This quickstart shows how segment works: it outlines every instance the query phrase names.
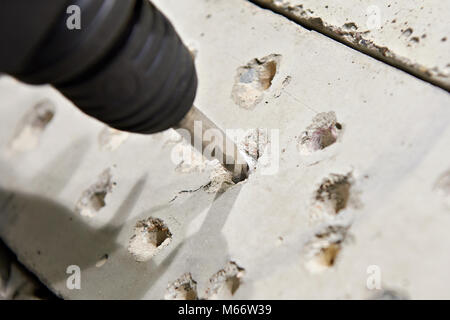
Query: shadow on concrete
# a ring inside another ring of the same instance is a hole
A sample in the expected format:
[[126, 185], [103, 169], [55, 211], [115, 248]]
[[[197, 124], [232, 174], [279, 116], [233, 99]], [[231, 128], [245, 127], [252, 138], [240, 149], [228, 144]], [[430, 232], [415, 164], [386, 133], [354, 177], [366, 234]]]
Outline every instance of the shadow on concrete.
[[[187, 232], [188, 225], [201, 213], [206, 209], [208, 210], [203, 221], [197, 231], [183, 240], [178, 242], [171, 258], [175, 263], [171, 265], [170, 273], [180, 276], [184, 273], [190, 272], [198, 283], [198, 295], [202, 298], [209, 283], [209, 278], [218, 271], [223, 268], [228, 261], [233, 260], [229, 253], [227, 241], [222, 232], [224, 226], [241, 191], [242, 185], [237, 185], [224, 192], [226, 193], [212, 195], [204, 192], [197, 192], [190, 197], [187, 201], [180, 202], [177, 212], [185, 212], [184, 223], [178, 231], [177, 237], [184, 238]], [[200, 203], [204, 204], [193, 209], [191, 205]], [[177, 279], [166, 279], [169, 282]], [[206, 208], [210, 205], [209, 209]]]
[[[165, 276], [168, 271], [192, 272], [194, 276], [198, 274], [214, 274], [229, 260], [227, 242], [220, 232], [240, 192], [241, 186], [235, 186], [223, 194], [212, 195], [200, 190], [183, 201], [175, 201], [164, 206], [156, 207], [138, 216], [142, 217], [157, 216], [169, 208], [174, 216], [184, 215], [183, 222], [178, 231], [177, 238], [181, 238], [189, 223], [210, 206], [202, 225], [198, 231], [187, 239], [165, 248], [166, 256], [156, 264], [153, 260], [145, 263], [136, 262], [126, 249], [127, 243], [119, 243], [117, 239], [123, 228], [128, 228], [129, 222], [125, 225], [145, 186], [147, 178], [145, 174], [131, 189], [122, 204], [116, 211], [111, 221], [105, 227], [95, 228], [88, 225], [85, 218], [73, 212], [72, 208], [68, 208], [48, 198], [7, 189], [0, 187], [0, 233], [7, 244], [17, 255], [19, 260], [58, 295], [78, 299], [138, 299], [144, 297], [158, 279], [173, 281]], [[83, 155], [76, 159], [64, 157], [64, 151], [31, 181], [33, 190], [39, 188], [39, 181], [44, 181], [47, 176], [53, 174], [54, 178], [46, 190], [46, 194], [58, 194], [71, 179]], [[81, 268], [81, 290], [69, 290], [66, 286], [66, 281], [70, 275], [66, 273], [67, 267], [75, 264]], [[106, 254], [110, 257], [103, 267], [97, 268], [96, 263]], [[187, 260], [190, 266], [188, 270], [183, 270]], [[84, 150], [80, 141], [74, 144]]]

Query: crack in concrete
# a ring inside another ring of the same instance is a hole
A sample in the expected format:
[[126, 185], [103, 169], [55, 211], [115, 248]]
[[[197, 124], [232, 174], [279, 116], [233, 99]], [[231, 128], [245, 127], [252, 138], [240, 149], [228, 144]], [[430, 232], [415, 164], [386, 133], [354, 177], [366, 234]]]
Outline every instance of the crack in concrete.
[[272, 0], [247, 0], [261, 8], [269, 10], [277, 14], [279, 14], [309, 30], [313, 30], [380, 61], [410, 74], [420, 79], [450, 92], [450, 79], [449, 75], [443, 72], [437, 67], [430, 68], [418, 63], [413, 62], [408, 58], [398, 55], [386, 46], [381, 46], [370, 40], [363, 37], [370, 31], [359, 32], [350, 22], [341, 27], [326, 23], [321, 17], [314, 16], [314, 12], [302, 5], [293, 6], [281, 3], [276, 3]]

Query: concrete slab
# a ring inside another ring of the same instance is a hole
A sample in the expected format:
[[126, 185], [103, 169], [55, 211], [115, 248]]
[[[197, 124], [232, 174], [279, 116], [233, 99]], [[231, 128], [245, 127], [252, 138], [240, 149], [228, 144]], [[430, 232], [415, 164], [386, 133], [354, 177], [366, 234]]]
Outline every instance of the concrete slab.
[[[67, 299], [159, 299], [177, 297], [268, 299], [292, 298], [449, 298], [448, 281], [450, 238], [447, 231], [450, 218], [445, 180], [450, 155], [449, 96], [447, 92], [315, 32], [311, 32], [280, 16], [244, 1], [157, 0], [156, 4], [168, 15], [183, 38], [195, 50], [200, 83], [195, 105], [224, 129], [249, 129], [248, 155], [257, 155], [257, 167], [246, 182], [232, 186], [223, 193], [214, 193], [207, 187], [216, 166], [197, 157], [191, 166], [174, 161], [173, 153], [187, 148], [172, 131], [150, 136], [131, 135], [117, 139], [105, 139], [105, 127], [95, 120], [87, 118], [50, 87], [28, 87], [6, 77], [0, 78], [1, 118], [0, 135], [0, 235], [18, 255], [20, 260], [56, 293]], [[150, 254], [143, 263], [136, 260], [129, 238], [141, 236], [140, 232], [147, 232]], [[27, 133], [38, 140], [24, 150], [11, 147], [16, 137], [26, 137]], [[248, 109], [235, 99], [235, 88], [239, 88], [239, 96], [249, 99], [254, 92], [260, 101]], [[87, 195], [90, 215], [81, 215], [76, 204]], [[265, 131], [270, 143], [259, 144], [259, 137]], [[113, 148], [105, 147], [104, 142], [116, 141]], [[44, 109], [35, 105], [47, 98]], [[275, 66], [271, 63], [274, 53], [277, 57]]]
[[277, 0], [252, 0], [254, 2], [270, 8], [297, 21], [307, 27], [318, 31], [345, 43], [361, 51], [407, 71], [421, 78], [444, 88], [450, 91], [450, 30], [448, 22], [449, 2], [436, 0], [424, 2], [419, 0], [407, 1], [396, 1], [384, 0], [375, 2], [370, 0], [354, 1]]

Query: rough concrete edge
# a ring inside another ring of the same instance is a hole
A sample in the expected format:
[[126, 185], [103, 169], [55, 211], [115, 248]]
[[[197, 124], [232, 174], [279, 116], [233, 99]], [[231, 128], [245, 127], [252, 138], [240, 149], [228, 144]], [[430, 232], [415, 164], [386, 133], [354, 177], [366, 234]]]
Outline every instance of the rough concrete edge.
[[[44, 290], [45, 297], [35, 297], [39, 300], [48, 300], [63, 299], [59, 292], [55, 290], [44, 281], [45, 278], [41, 277], [38, 272], [34, 267], [34, 266], [30, 268], [25, 262], [8, 243], [6, 243], [5, 239], [0, 238], [0, 250], [4, 254], [8, 254], [11, 260], [6, 262], [7, 263], [14, 264], [18, 270], [22, 273], [24, 283], [28, 283], [29, 285], [33, 285], [37, 288]], [[22, 288], [18, 287], [19, 292]], [[19, 300], [23, 300], [23, 298], [19, 298]], [[32, 297], [28, 297], [29, 300]], [[13, 297], [12, 300], [16, 300]], [[2, 300], [0, 296], [0, 301]]]
[[275, 4], [272, 0], [246, 0], [264, 9], [267, 9], [279, 14], [300, 25], [310, 30], [313, 30], [322, 34], [376, 59], [399, 69], [427, 82], [450, 92], [450, 78], [439, 71], [438, 67], [429, 68], [423, 65], [416, 63], [405, 57], [398, 55], [387, 47], [379, 45], [368, 39], [363, 39], [366, 32], [362, 32], [345, 30], [341, 27], [328, 24], [321, 17], [311, 15], [312, 11], [302, 6], [280, 5]]

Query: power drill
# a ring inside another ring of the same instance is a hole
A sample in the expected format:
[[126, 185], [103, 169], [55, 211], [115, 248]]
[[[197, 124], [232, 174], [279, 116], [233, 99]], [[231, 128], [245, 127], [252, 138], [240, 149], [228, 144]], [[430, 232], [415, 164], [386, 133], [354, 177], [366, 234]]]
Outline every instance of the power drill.
[[[221, 132], [224, 139], [211, 153], [205, 156], [210, 159], [218, 159], [233, 175], [233, 180], [237, 182], [247, 178], [249, 166], [235, 144], [204, 114], [192, 105], [196, 94], [197, 86], [197, 76], [192, 54], [183, 43], [170, 22], [158, 9], [147, 0], [1, 0], [0, 5], [0, 40], [3, 45], [0, 55], [0, 71], [13, 76], [23, 82], [31, 84], [51, 84], [70, 100], [83, 112], [116, 129], [129, 132], [149, 134], [172, 128], [183, 128], [189, 133], [190, 143], [202, 153], [209, 143], [203, 139], [204, 132], [211, 129]], [[195, 122], [202, 122], [201, 132], [196, 132]], [[71, 15], [78, 15], [78, 21], [70, 21]], [[201, 144], [195, 143], [194, 139], [201, 139]]]
[[[0, 5], [0, 38], [2, 45], [0, 52], [0, 72], [9, 74], [23, 82], [31, 84], [51, 84], [85, 113], [116, 129], [138, 133], [154, 133], [173, 127], [181, 121], [192, 107], [197, 88], [197, 77], [192, 55], [180, 39], [169, 20], [153, 5], [147, 0], [1, 0]], [[79, 14], [78, 26], [69, 20], [72, 14]]]

